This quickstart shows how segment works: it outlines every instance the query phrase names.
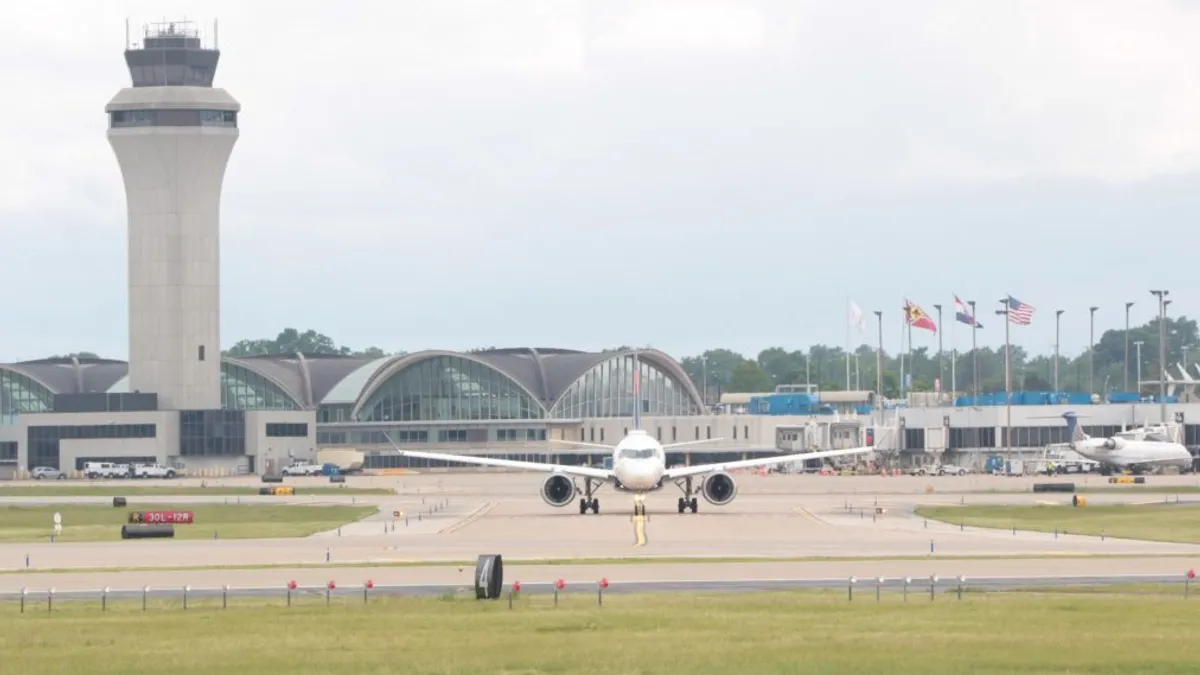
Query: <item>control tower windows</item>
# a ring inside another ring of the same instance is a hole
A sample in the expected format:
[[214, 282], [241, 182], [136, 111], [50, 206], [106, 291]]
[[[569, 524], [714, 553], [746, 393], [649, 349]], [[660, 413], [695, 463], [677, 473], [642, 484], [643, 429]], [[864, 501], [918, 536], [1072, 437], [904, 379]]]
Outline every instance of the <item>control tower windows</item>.
[[173, 127], [209, 126], [237, 128], [237, 112], [217, 110], [190, 110], [169, 109], [165, 110], [134, 110], [114, 111], [110, 112], [110, 128], [142, 127], [149, 126]]

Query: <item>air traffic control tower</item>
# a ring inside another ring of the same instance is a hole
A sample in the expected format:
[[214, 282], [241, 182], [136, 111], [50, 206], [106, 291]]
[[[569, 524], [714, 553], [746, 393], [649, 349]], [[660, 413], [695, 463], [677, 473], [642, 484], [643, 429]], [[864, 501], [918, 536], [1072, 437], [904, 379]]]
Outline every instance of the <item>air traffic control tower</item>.
[[141, 43], [126, 44], [125, 58], [133, 85], [119, 91], [105, 108], [109, 118], [107, 135], [123, 175], [128, 215], [129, 349], [129, 390], [157, 394], [160, 407], [166, 410], [213, 410], [221, 408], [221, 374], [219, 292], [219, 219], [221, 190], [226, 166], [238, 136], [238, 102], [225, 90], [212, 87], [220, 53], [215, 47], [202, 44], [200, 33], [188, 21], [146, 25]]

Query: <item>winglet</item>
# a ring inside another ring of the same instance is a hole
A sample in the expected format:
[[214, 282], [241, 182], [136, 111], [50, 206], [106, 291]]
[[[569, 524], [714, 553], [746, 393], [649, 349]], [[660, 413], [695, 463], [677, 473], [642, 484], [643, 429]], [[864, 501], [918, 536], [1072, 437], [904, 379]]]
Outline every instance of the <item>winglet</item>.
[[633, 427], [636, 431], [641, 429], [640, 421], [641, 417], [642, 402], [640, 390], [640, 364], [636, 348], [633, 352], [633, 371], [632, 380], [634, 404], [633, 419]]

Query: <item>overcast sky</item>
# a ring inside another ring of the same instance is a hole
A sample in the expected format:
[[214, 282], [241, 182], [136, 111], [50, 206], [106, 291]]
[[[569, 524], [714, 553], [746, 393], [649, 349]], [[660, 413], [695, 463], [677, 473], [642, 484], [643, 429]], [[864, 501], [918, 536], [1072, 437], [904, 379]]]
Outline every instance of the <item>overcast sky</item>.
[[1180, 1], [808, 2], [797, 0], [432, 0], [408, 2], [38, 0], [7, 6], [0, 27], [0, 149], [0, 269], [9, 291], [0, 295], [0, 361], [86, 349], [122, 359], [127, 355], [125, 208], [120, 172], [105, 138], [104, 104], [130, 80], [122, 58], [126, 16], [134, 27], [162, 18], [219, 19], [220, 64], [216, 80], [244, 106], [222, 200], [222, 344], [310, 326], [346, 344], [394, 349], [548, 346], [588, 349], [647, 343], [680, 357], [723, 345], [754, 355], [763, 347], [845, 343], [847, 298], [867, 311], [883, 309], [886, 347], [897, 348], [903, 299], [952, 309], [952, 294], [981, 302], [981, 341], [1004, 342], [992, 303], [1009, 293], [1039, 309], [1032, 327], [1013, 327], [1013, 341], [1037, 352], [1053, 349], [1055, 308], [1063, 308], [1063, 351], [1078, 352], [1088, 341], [1087, 306], [1098, 305], [1097, 332], [1124, 325], [1123, 302], [1133, 300], [1135, 324], [1157, 313], [1149, 288], [1172, 289], [1172, 313], [1200, 314], [1195, 230], [1200, 204], [1200, 4]]

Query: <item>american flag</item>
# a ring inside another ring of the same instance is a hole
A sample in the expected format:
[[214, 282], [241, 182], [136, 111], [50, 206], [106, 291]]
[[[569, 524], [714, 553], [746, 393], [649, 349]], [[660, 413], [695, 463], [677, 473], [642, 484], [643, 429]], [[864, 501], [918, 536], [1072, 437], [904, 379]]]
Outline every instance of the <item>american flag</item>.
[[1036, 309], [1030, 305], [1019, 301], [1010, 295], [1008, 298], [1008, 318], [1011, 323], [1021, 325], [1030, 325], [1034, 313]]

